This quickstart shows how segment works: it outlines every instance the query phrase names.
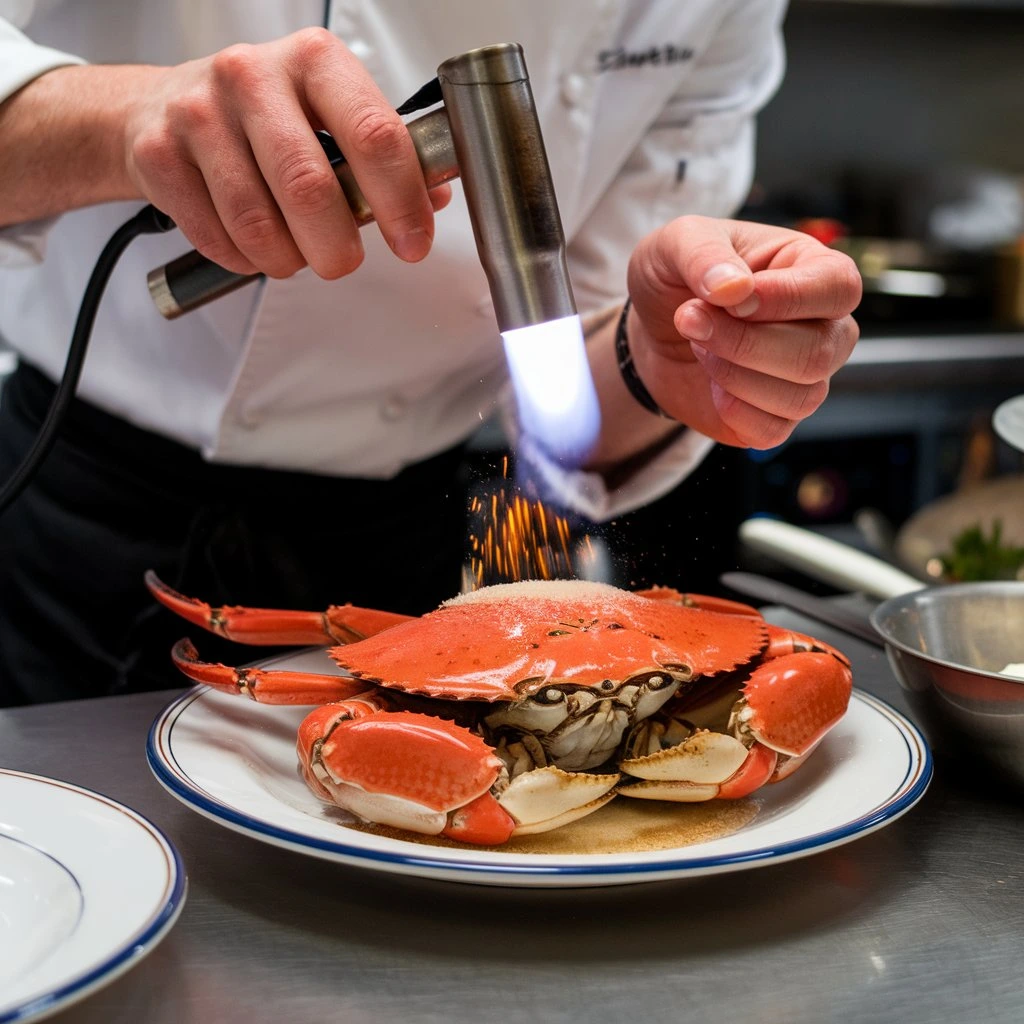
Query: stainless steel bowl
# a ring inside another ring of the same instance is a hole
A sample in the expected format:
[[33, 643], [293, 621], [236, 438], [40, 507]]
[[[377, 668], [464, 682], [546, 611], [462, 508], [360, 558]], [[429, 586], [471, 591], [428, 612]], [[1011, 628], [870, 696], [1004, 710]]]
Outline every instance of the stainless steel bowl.
[[883, 601], [872, 614], [871, 622], [883, 639], [891, 666], [936, 749], [985, 762], [1003, 778], [1024, 785], [1024, 680], [1000, 672], [1008, 664], [1024, 662], [1024, 582], [986, 582], [949, 585], [910, 592]]

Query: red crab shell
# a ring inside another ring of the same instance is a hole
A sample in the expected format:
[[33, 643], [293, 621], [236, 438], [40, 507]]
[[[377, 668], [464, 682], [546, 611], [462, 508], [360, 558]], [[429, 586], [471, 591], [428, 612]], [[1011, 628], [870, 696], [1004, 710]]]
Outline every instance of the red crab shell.
[[604, 680], [626, 678], [647, 670], [674, 669], [706, 677], [728, 672], [754, 661], [768, 644], [767, 626], [759, 616], [717, 613], [623, 591], [605, 584], [574, 581], [496, 585], [448, 600], [438, 610], [330, 652], [337, 664], [359, 678], [391, 688], [432, 697], [484, 701], [515, 700], [534, 693], [555, 681], [597, 686]]

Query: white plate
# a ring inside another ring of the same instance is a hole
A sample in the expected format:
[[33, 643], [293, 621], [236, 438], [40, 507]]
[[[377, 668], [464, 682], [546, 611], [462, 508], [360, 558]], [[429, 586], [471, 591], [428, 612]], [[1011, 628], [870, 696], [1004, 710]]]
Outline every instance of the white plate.
[[996, 409], [993, 415], [993, 426], [997, 434], [1005, 441], [1020, 451], [1024, 451], [1024, 395], [1020, 395], [1003, 402]]
[[56, 780], [0, 768], [0, 1022], [37, 1020], [69, 1005], [116, 978], [146, 955], [172, 926], [184, 902], [186, 882], [180, 857], [165, 837], [148, 820], [105, 796]]
[[[729, 834], [686, 845], [642, 852], [569, 854], [515, 853], [413, 842], [349, 827], [355, 819], [315, 798], [298, 775], [295, 740], [297, 726], [309, 709], [264, 705], [199, 686], [172, 702], [154, 721], [148, 740], [148, 761], [158, 780], [189, 807], [225, 826], [261, 840], [324, 859], [384, 871], [481, 884], [535, 886], [582, 886], [632, 883], [711, 874], [789, 860], [848, 842], [891, 822], [920, 800], [932, 776], [931, 756], [922, 735], [907, 719], [878, 699], [856, 690], [845, 718], [829, 733], [808, 763], [786, 780], [761, 789], [746, 805], [753, 819]], [[324, 652], [307, 652], [274, 661], [275, 668], [322, 669]], [[650, 810], [673, 828], [671, 815], [693, 815], [696, 805], [658, 805]], [[622, 798], [583, 821], [594, 822], [620, 804], [647, 804]]]

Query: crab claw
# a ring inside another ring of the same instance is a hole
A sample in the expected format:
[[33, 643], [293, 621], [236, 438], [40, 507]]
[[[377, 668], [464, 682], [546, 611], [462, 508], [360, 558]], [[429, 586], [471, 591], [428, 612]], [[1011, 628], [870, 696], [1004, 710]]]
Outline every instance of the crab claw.
[[568, 772], [553, 766], [545, 766], [528, 771], [514, 778], [497, 798], [497, 802], [516, 822], [513, 835], [525, 835], [549, 831], [585, 816], [597, 810], [615, 796], [619, 773], [595, 774]]
[[696, 731], [681, 743], [650, 754], [621, 761], [620, 767], [632, 777], [641, 781], [631, 781], [619, 790], [623, 795], [636, 798], [688, 802], [700, 802], [717, 798], [734, 799], [748, 794], [768, 781], [776, 766], [777, 755], [769, 747], [756, 743], [749, 749], [732, 735], [700, 729]]
[[781, 754], [793, 759], [806, 755], [842, 717], [846, 710], [852, 690], [852, 678], [848, 665], [829, 652], [817, 651], [787, 654], [766, 662], [758, 667], [744, 686], [743, 695], [734, 714], [738, 729]]
[[[839, 652], [812, 638], [769, 626], [767, 659], [755, 668], [729, 711], [728, 723], [721, 721], [710, 730], [699, 728], [681, 740], [644, 755], [623, 760], [619, 767], [632, 778], [619, 791], [626, 797], [692, 802], [721, 798], [734, 799], [747, 795], [766, 783], [782, 779], [796, 769], [845, 712], [851, 695], [852, 677], [848, 660]], [[733, 698], [728, 692], [705, 705], [706, 721], [714, 722]]]
[[367, 714], [364, 701], [350, 701], [337, 707], [338, 714], [323, 708], [314, 711], [300, 729], [299, 754], [306, 776], [316, 779], [316, 793], [365, 820], [428, 835], [443, 835], [466, 842], [495, 846], [508, 840], [516, 823], [500, 806], [490, 792], [504, 765], [484, 741], [466, 729], [448, 721], [417, 713], [377, 711]]

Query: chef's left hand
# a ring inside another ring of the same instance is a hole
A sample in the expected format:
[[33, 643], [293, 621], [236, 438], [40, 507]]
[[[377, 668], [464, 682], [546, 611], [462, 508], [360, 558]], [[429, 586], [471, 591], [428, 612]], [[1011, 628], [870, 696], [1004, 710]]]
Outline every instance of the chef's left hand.
[[861, 298], [861, 278], [851, 259], [802, 233], [778, 227], [686, 215], [653, 232], [638, 245], [630, 261], [628, 283], [632, 306], [628, 319], [629, 345], [638, 375], [664, 411], [689, 426], [725, 444], [762, 449], [785, 442], [799, 421], [811, 414], [827, 396], [830, 377], [847, 361], [859, 334], [851, 313]]

